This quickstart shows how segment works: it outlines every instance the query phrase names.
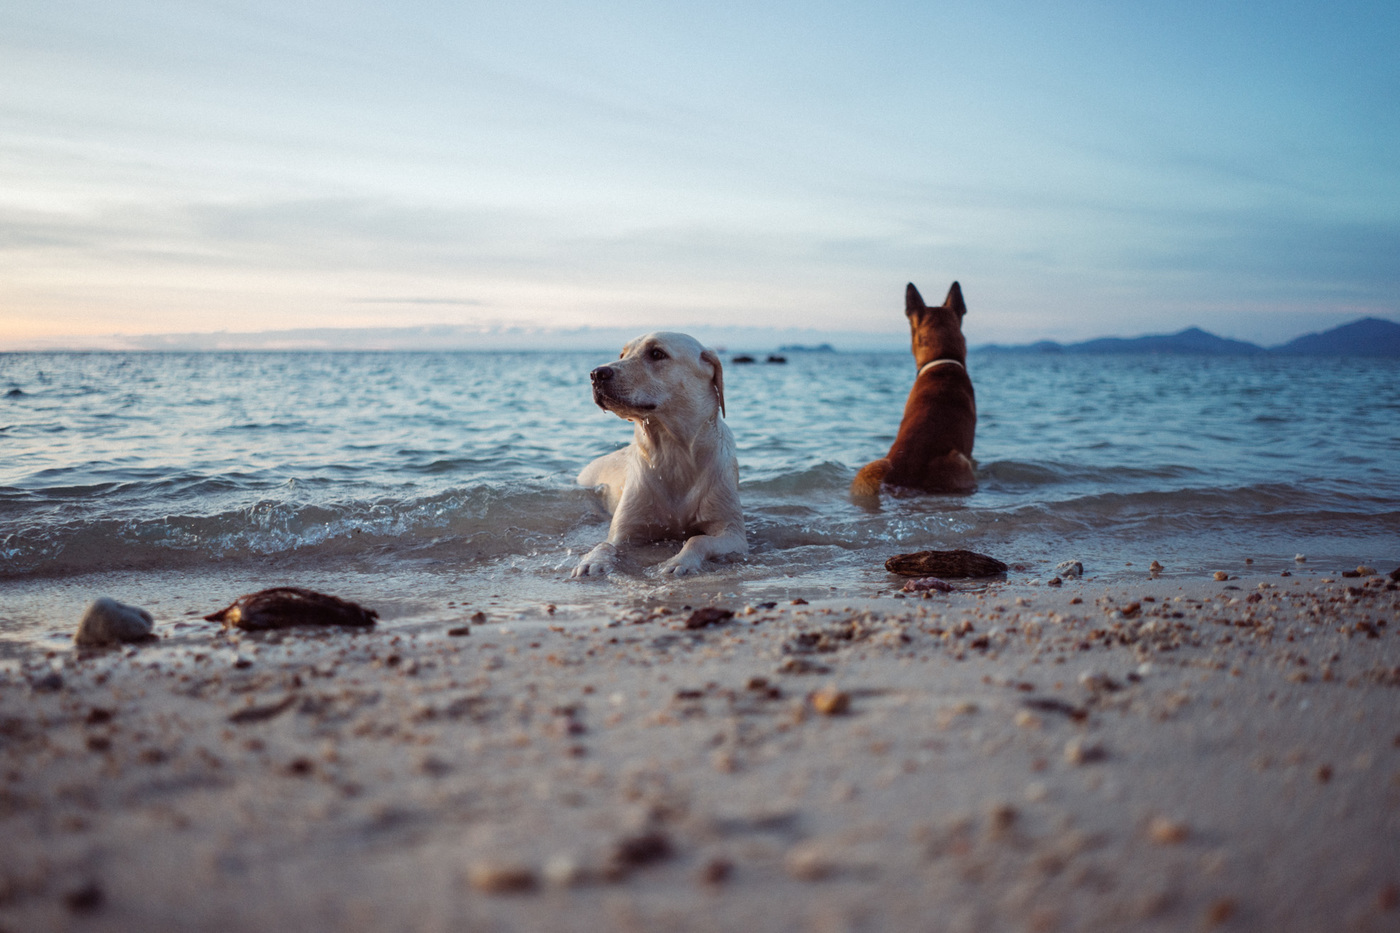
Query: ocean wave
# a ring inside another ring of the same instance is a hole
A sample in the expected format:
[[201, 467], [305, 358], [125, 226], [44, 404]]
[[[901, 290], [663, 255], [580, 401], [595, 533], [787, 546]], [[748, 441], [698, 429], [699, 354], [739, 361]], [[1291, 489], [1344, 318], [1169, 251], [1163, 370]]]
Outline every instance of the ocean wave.
[[1279, 531], [1302, 533], [1349, 531], [1359, 534], [1390, 530], [1400, 535], [1400, 513], [1394, 502], [1353, 489], [1338, 489], [1327, 485], [1263, 484], [1230, 488], [1193, 488], [1139, 492], [1102, 492], [1056, 501], [1038, 501], [992, 510], [995, 522], [1033, 529], [1038, 533], [1087, 534], [1113, 536], [1185, 534], [1208, 539], [1212, 533], [1247, 530], [1256, 533]]
[[127, 508], [97, 519], [48, 514], [6, 524], [12, 529], [0, 537], [0, 576], [40, 573], [63, 574], [120, 569], [180, 566], [283, 555], [313, 558], [395, 556], [407, 558], [433, 556], [479, 562], [546, 546], [557, 547], [571, 529], [603, 517], [587, 490], [546, 486], [526, 487], [508, 484], [447, 491], [409, 499], [383, 498], [342, 502], [313, 503], [265, 498], [239, 508], [207, 514], [144, 515]]
[[1202, 473], [1199, 469], [1185, 465], [1169, 464], [1147, 467], [1125, 465], [1099, 466], [1048, 461], [997, 460], [978, 464], [977, 473], [979, 484], [988, 488], [1043, 487], [1062, 485], [1092, 485], [1113, 487], [1128, 484], [1181, 484]]
[[847, 489], [856, 472], [843, 464], [825, 461], [811, 466], [763, 471], [754, 476], [745, 477], [741, 483], [741, 493], [751, 493], [764, 496], [791, 497]]

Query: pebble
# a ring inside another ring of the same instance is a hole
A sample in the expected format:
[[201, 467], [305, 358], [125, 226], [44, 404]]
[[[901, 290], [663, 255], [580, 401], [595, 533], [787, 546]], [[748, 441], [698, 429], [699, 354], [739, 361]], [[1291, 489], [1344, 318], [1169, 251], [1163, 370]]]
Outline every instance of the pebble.
[[588, 879], [588, 873], [577, 858], [568, 854], [559, 854], [548, 859], [544, 865], [543, 872], [544, 878], [549, 884], [559, 887], [574, 887], [585, 883]]
[[467, 882], [472, 888], [481, 892], [494, 894], [525, 893], [535, 890], [538, 882], [535, 872], [531, 867], [517, 863], [493, 861], [480, 861], [469, 866], [466, 873]]
[[1163, 565], [1158, 561], [1154, 559], [1149, 566], [1149, 572], [1158, 573], [1165, 569]]
[[1222, 898], [1213, 902], [1207, 910], [1206, 915], [1206, 924], [1210, 927], [1218, 926], [1227, 922], [1235, 915], [1237, 908], [1235, 902], [1228, 898]]
[[1017, 726], [1024, 729], [1030, 729], [1035, 730], [1043, 727], [1043, 720], [1038, 716], [1028, 710], [1019, 710], [1013, 719]]
[[86, 611], [74, 636], [74, 643], [81, 646], [99, 646], [127, 642], [140, 642], [153, 638], [153, 617], [148, 611], [121, 603], [108, 597], [102, 597], [95, 600]]
[[1094, 671], [1084, 671], [1078, 677], [1079, 684], [1086, 689], [1096, 693], [1101, 692], [1114, 692], [1121, 689], [1121, 684], [1104, 674]]
[[37, 692], [50, 692], [62, 689], [64, 685], [64, 681], [61, 675], [56, 672], [50, 672], [42, 676], [32, 679], [30, 683], [31, 689]]
[[811, 841], [796, 844], [787, 853], [784, 860], [786, 869], [789, 875], [797, 880], [812, 881], [819, 881], [829, 877], [836, 872], [838, 866], [827, 850], [827, 846]]
[[1228, 573], [1224, 571], [1215, 571], [1212, 577], [1217, 581], [1226, 581], [1230, 579], [1230, 577]]
[[619, 869], [624, 870], [652, 865], [671, 858], [674, 853], [674, 847], [669, 837], [661, 830], [650, 830], [619, 839], [614, 845], [611, 857], [611, 864]]
[[101, 908], [105, 900], [105, 896], [101, 887], [95, 882], [88, 883], [63, 895], [64, 904], [72, 913], [90, 913]]
[[1107, 758], [1107, 753], [1101, 745], [1076, 737], [1068, 742], [1064, 749], [1064, 757], [1067, 763], [1078, 766], [1090, 763], [1102, 761]]
[[720, 885], [729, 880], [732, 875], [734, 867], [732, 862], [722, 857], [715, 857], [706, 862], [700, 873], [700, 878], [703, 883], [710, 885]]
[[811, 704], [816, 711], [824, 715], [831, 716], [842, 714], [848, 711], [850, 706], [850, 695], [832, 686], [827, 686], [818, 690], [811, 695]]
[[1084, 570], [1082, 562], [1075, 560], [1068, 560], [1058, 564], [1055, 568], [1055, 574], [1064, 579], [1073, 579], [1082, 577]]
[[734, 617], [735, 613], [729, 609], [718, 607], [707, 607], [694, 611], [685, 621], [682, 626], [688, 630], [701, 629], [724, 622]]
[[1163, 845], [1175, 845], [1185, 842], [1190, 834], [1189, 828], [1185, 823], [1162, 816], [1154, 816], [1147, 826], [1147, 834], [1153, 842]]
[[922, 592], [927, 591], [950, 592], [954, 591], [954, 586], [939, 578], [930, 576], [909, 580], [902, 588], [904, 592]]

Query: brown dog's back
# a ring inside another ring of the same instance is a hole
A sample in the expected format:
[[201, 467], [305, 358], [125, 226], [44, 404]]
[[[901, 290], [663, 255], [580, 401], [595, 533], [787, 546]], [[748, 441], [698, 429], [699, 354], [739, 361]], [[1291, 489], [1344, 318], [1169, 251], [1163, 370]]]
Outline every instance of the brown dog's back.
[[965, 367], [966, 345], [960, 328], [966, 309], [958, 282], [953, 283], [942, 307], [928, 308], [912, 282], [906, 289], [906, 314], [910, 320], [912, 349], [919, 371], [906, 403], [898, 434], [886, 457], [863, 466], [852, 483], [851, 493], [858, 497], [877, 497], [882, 484], [936, 493], [970, 493], [977, 487], [971, 461], [976, 421], [975, 395]]

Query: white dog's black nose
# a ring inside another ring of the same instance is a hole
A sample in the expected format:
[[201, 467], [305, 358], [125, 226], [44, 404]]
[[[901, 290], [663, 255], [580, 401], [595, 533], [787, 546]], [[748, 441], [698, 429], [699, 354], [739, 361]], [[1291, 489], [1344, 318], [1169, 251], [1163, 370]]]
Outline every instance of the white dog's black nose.
[[594, 385], [609, 381], [613, 378], [614, 372], [610, 366], [601, 366], [591, 370], [590, 377]]

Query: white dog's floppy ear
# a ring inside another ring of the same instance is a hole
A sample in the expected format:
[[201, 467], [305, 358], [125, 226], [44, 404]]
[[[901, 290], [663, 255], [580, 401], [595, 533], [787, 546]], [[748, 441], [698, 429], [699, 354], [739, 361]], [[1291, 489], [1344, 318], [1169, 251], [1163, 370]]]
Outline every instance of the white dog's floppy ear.
[[720, 358], [714, 350], [705, 347], [701, 353], [701, 359], [709, 363], [713, 369], [713, 377], [712, 381], [717, 397], [722, 415], [726, 415], [725, 408], [722, 369]]

